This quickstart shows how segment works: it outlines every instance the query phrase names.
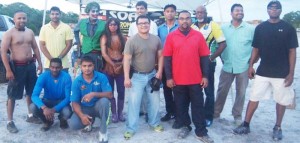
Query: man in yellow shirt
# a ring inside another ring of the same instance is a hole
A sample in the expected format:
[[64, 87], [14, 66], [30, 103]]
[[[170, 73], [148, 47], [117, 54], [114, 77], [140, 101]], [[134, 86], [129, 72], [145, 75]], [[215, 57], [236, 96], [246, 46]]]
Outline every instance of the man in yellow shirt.
[[[214, 21], [213, 22], [211, 17], [207, 17], [207, 12], [205, 7], [201, 5], [201, 6], [197, 7], [196, 12], [197, 21], [191, 26], [194, 29], [198, 31], [203, 35], [210, 50], [210, 57], [208, 81], [208, 86], [204, 89], [206, 97], [205, 102], [205, 112], [206, 124], [208, 128], [211, 124], [212, 124], [214, 111], [214, 96], [215, 98], [214, 91], [214, 76], [216, 64], [215, 59], [219, 56], [220, 56], [226, 46], [226, 42], [220, 26], [216, 23]], [[218, 46], [215, 46], [217, 42]]]
[[50, 10], [50, 17], [51, 21], [47, 24], [41, 27], [39, 38], [40, 42], [40, 48], [45, 57], [44, 64], [43, 64], [46, 71], [49, 67], [50, 61], [53, 58], [59, 58], [62, 60], [63, 70], [64, 71], [68, 72], [68, 69], [70, 64], [68, 63], [69, 61], [67, 54], [71, 48], [72, 44], [72, 41], [74, 37], [73, 33], [69, 25], [66, 24], [60, 21], [61, 12], [59, 8], [54, 6]]

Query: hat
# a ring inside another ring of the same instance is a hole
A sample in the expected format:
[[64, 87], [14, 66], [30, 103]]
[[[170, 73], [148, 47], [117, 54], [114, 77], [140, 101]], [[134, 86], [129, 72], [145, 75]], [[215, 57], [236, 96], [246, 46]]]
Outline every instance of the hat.
[[159, 91], [161, 82], [161, 80], [155, 77], [154, 77], [149, 81], [150, 83], [150, 87], [152, 88], [151, 93], [154, 91]]
[[273, 5], [277, 5], [275, 6], [279, 9], [283, 8], [282, 7], [281, 3], [277, 0], [272, 0], [272, 2], [271, 0], [267, 6], [267, 8], [271, 7]]

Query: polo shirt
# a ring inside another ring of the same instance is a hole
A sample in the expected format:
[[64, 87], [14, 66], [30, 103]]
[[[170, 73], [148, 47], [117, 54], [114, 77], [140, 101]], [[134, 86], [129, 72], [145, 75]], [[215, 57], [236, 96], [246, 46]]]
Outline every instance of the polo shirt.
[[226, 42], [227, 46], [224, 50], [221, 55], [223, 62], [223, 70], [226, 72], [235, 74], [242, 73], [248, 70], [250, 57], [251, 57], [252, 48], [252, 44], [254, 33], [254, 26], [251, 25], [245, 22], [243, 22], [237, 27], [235, 27], [230, 23], [222, 25], [222, 29], [224, 34], [226, 38]]
[[95, 97], [90, 100], [90, 102], [86, 102], [82, 101], [81, 103], [82, 98], [87, 94], [91, 92], [111, 92], [112, 90], [107, 78], [104, 74], [100, 73], [101, 72], [94, 71], [94, 76], [90, 83], [86, 82], [81, 73], [73, 82], [72, 87], [72, 91], [71, 96], [70, 98], [71, 102], [76, 102], [82, 105], [83, 106], [88, 106], [90, 107], [95, 105], [95, 103], [100, 99]]
[[[39, 38], [40, 41], [44, 41], [46, 43], [46, 47], [52, 57], [58, 57], [61, 53], [66, 47], [66, 40], [73, 40], [74, 36], [70, 26], [60, 21], [60, 23], [57, 28], [54, 28], [51, 24], [51, 22], [43, 26], [40, 31]], [[64, 68], [69, 68], [70, 66], [68, 57], [66, 54], [62, 60], [62, 64]], [[45, 58], [44, 63], [44, 68], [49, 68], [50, 62], [47, 58]]]
[[182, 85], [199, 84], [202, 80], [202, 73], [200, 65], [200, 57], [204, 56], [208, 56], [209, 54], [210, 53], [204, 38], [201, 33], [195, 30], [191, 29], [187, 36], [181, 33], [179, 29], [178, 29], [173, 32], [169, 34], [166, 40], [165, 47], [163, 53], [164, 56], [171, 56], [172, 58], [172, 71], [173, 79], [176, 85]]
[[[56, 77], [56, 78], [52, 76], [50, 71], [45, 71], [44, 73], [39, 76], [35, 85], [31, 98], [33, 103], [39, 108], [40, 108], [45, 105], [42, 100], [43, 99], [51, 100], [56, 101], [61, 101], [60, 103], [53, 107], [56, 111], [60, 111], [62, 109], [70, 103], [70, 99], [71, 85], [72, 81], [70, 75], [67, 73], [62, 71], [60, 72], [58, 77]], [[44, 94], [41, 100], [40, 95], [40, 94], [43, 88]]]
[[[134, 23], [131, 23], [129, 28], [128, 35], [130, 37], [131, 37], [138, 33], [138, 29], [136, 23], [137, 22], [132, 22]], [[150, 21], [150, 28], [149, 33], [157, 36], [158, 35], [158, 31], [157, 31], [158, 29], [156, 23], [152, 21]]]
[[166, 23], [165, 23], [160, 26], [159, 25], [158, 31], [158, 35], [160, 38], [162, 45], [164, 46], [167, 35], [171, 32], [176, 30], [178, 27], [179, 26], [177, 21], [175, 21], [173, 26], [170, 28], [168, 27]]
[[211, 54], [211, 55], [216, 51], [216, 47], [211, 45], [214, 43], [212, 42], [216, 41], [218, 43], [225, 41], [225, 38], [222, 31], [220, 26], [215, 22], [213, 21], [209, 21], [209, 22], [205, 24], [201, 27], [198, 27], [198, 22], [194, 23], [191, 27], [196, 30], [203, 34], [204, 37], [209, 48], [210, 48]]

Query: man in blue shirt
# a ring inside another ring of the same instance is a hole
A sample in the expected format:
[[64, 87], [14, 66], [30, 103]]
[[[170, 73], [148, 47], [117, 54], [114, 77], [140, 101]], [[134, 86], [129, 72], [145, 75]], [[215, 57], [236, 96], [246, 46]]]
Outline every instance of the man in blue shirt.
[[[178, 28], [178, 22], [177, 22], [175, 17], [176, 15], [176, 6], [172, 4], [169, 4], [164, 7], [164, 14], [166, 22], [160, 26], [159, 25], [158, 31], [158, 35], [161, 41], [163, 46], [164, 46], [167, 35]], [[171, 88], [167, 87], [166, 81], [166, 77], [164, 71], [162, 75], [162, 78], [163, 86], [165, 102], [165, 105], [167, 113], [164, 117], [161, 118], [161, 121], [169, 121], [170, 119], [174, 119], [176, 114], [175, 109], [175, 104]], [[175, 121], [172, 127], [173, 128], [180, 128], [178, 127], [177, 126]]]
[[248, 71], [250, 56], [251, 56], [252, 46], [251, 46], [253, 38], [254, 32], [254, 27], [251, 25], [243, 21], [244, 14], [243, 12], [243, 8], [241, 4], [234, 4], [231, 8], [231, 13], [232, 19], [231, 23], [226, 24], [221, 26], [226, 39], [227, 45], [226, 49], [223, 52], [221, 56], [223, 61], [223, 67], [221, 71], [215, 104], [214, 118], [219, 118], [225, 104], [228, 93], [233, 81], [235, 78], [236, 84], [236, 95], [234, 104], [232, 110], [232, 114], [234, 118], [236, 124], [239, 125], [242, 121], [242, 117], [241, 119], [245, 99], [246, 87], [247, 89], [249, 79], [248, 76]]
[[109, 114], [109, 110], [110, 98], [112, 98], [112, 89], [110, 85], [106, 76], [105, 75], [94, 70], [95, 66], [94, 62], [92, 58], [88, 56], [84, 56], [81, 60], [81, 68], [82, 74], [77, 77], [74, 81], [72, 87], [72, 91], [71, 100], [74, 113], [69, 121], [70, 128], [75, 129], [80, 129], [85, 128], [81, 131], [87, 132], [91, 131], [93, 123], [96, 117], [100, 118], [100, 123], [99, 142], [103, 143], [108, 142], [107, 131], [107, 126], [106, 122], [108, 118]]
[[[54, 114], [59, 112], [60, 127], [63, 129], [68, 128], [67, 120], [72, 114], [71, 108], [69, 104], [70, 102], [70, 98], [71, 82], [72, 84], [71, 78], [69, 74], [65, 72], [61, 72], [62, 68], [62, 63], [61, 59], [57, 58], [50, 59], [50, 68], [49, 66], [50, 71], [47, 71], [40, 75], [35, 85], [31, 98], [33, 103], [30, 106], [31, 110], [32, 110], [34, 115], [38, 117], [42, 120], [44, 124], [40, 130], [45, 131], [49, 130], [54, 121]], [[43, 88], [44, 90], [44, 96], [40, 99], [40, 94]]]

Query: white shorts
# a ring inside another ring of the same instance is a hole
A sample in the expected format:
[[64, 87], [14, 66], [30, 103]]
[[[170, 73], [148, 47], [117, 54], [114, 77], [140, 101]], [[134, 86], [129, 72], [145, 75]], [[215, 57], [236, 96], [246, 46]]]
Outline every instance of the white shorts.
[[282, 78], [274, 78], [264, 77], [257, 75], [256, 75], [254, 80], [253, 85], [250, 96], [250, 101], [254, 101], [255, 102], [264, 99], [270, 99], [272, 95], [274, 100], [281, 105], [285, 106], [290, 105], [293, 101], [294, 96], [294, 91], [292, 87], [293, 86], [285, 87], [284, 80], [286, 79]]

